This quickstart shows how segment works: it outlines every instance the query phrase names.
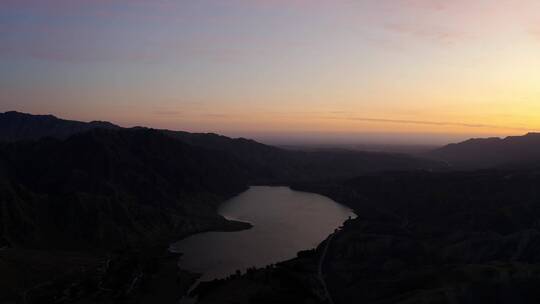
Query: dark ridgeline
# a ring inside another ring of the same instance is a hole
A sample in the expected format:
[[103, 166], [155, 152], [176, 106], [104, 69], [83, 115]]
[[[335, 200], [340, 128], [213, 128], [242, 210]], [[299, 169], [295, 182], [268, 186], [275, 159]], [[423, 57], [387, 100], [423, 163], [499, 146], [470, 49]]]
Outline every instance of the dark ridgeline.
[[113, 129], [119, 129], [119, 127], [111, 123], [100, 121], [85, 122], [66, 120], [60, 119], [52, 115], [34, 115], [13, 111], [0, 113], [0, 140], [5, 141], [34, 140], [46, 137], [50, 137], [60, 139], [65, 139], [74, 134], [98, 128]]
[[[249, 224], [227, 221], [216, 214], [216, 206], [225, 199], [241, 192], [250, 184], [289, 184], [298, 189], [321, 193], [355, 209], [360, 218], [346, 222], [345, 227], [317, 249], [300, 253], [297, 259], [200, 286], [201, 303], [221, 303], [224, 298], [241, 303], [423, 303], [538, 303], [540, 240], [538, 231], [540, 214], [537, 165], [540, 135], [534, 134], [504, 139], [473, 140], [439, 149], [427, 155], [450, 164], [398, 154], [339, 151], [288, 151], [246, 139], [234, 139], [214, 134], [199, 134], [142, 128], [127, 129], [103, 122], [87, 123], [63, 120], [53, 117], [8, 112], [0, 115], [0, 301], [15, 300], [31, 303], [112, 303], [117, 302], [140, 303], [172, 302], [194, 281], [195, 275], [176, 270], [176, 260], [163, 255], [164, 247], [170, 240], [205, 230], [234, 230], [246, 228]], [[453, 169], [470, 169], [496, 166], [494, 170], [447, 172]], [[321, 281], [326, 283], [332, 301], [328, 300]]]
[[529, 133], [523, 136], [511, 136], [503, 139], [499, 138], [472, 139], [456, 144], [451, 144], [431, 152], [428, 155], [434, 158], [448, 162], [454, 169], [478, 169], [502, 166], [511, 167], [526, 167], [531, 165], [540, 163], [540, 133]]
[[251, 183], [281, 183], [293, 180], [307, 180], [354, 176], [365, 172], [385, 170], [405, 170], [443, 168], [443, 163], [409, 156], [405, 154], [349, 151], [345, 150], [315, 152], [291, 151], [259, 143], [253, 140], [242, 138], [233, 139], [228, 137], [210, 133], [193, 133], [165, 130], [157, 130], [140, 127], [129, 129], [122, 128], [106, 122], [92, 122], [88, 123], [64, 120], [48, 115], [33, 115], [14, 112], [8, 112], [0, 115], [0, 125], [7, 130], [0, 130], [0, 141], [24, 141], [49, 137], [59, 139], [65, 139], [71, 135], [99, 128], [103, 124], [106, 129], [118, 131], [140, 130], [155, 131], [155, 134], [162, 133], [187, 145], [213, 152], [218, 152], [227, 154], [243, 165], [244, 174], [248, 177]]

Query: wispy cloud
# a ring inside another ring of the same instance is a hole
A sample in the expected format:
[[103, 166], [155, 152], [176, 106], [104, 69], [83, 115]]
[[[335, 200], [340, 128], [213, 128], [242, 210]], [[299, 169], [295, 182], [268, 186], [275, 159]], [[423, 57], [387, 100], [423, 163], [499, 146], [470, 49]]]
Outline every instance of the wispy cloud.
[[445, 0], [398, 0], [394, 2], [402, 5], [412, 7], [416, 9], [421, 8], [421, 9], [438, 10], [444, 10], [449, 8], [454, 5], [464, 5], [463, 1], [455, 0], [451, 1]]
[[159, 111], [154, 111], [153, 114], [160, 116], [183, 116], [184, 112], [176, 110], [157, 110]]
[[539, 41], [537, 42], [540, 42], [540, 25], [539, 27], [535, 28], [537, 27], [532, 28], [529, 30], [529, 34], [535, 39]]
[[206, 114], [202, 114], [201, 116], [209, 118], [222, 119], [227, 119], [235, 117], [239, 117], [239, 115], [230, 114], [214, 113], [208, 113]]
[[384, 26], [385, 30], [396, 33], [400, 34], [414, 37], [422, 39], [426, 39], [438, 42], [447, 43], [453, 43], [461, 40], [466, 37], [465, 33], [452, 29], [445, 27], [437, 25], [428, 25], [417, 23], [392, 23]]
[[378, 118], [369, 117], [324, 117], [328, 119], [344, 120], [348, 120], [370, 122], [382, 123], [403, 124], [423, 125], [440, 126], [452, 126], [456, 127], [477, 128], [502, 129], [508, 130], [525, 131], [531, 131], [531, 129], [529, 128], [513, 126], [508, 126], [488, 124], [476, 123], [457, 122], [443, 121], [415, 120], [397, 119]]

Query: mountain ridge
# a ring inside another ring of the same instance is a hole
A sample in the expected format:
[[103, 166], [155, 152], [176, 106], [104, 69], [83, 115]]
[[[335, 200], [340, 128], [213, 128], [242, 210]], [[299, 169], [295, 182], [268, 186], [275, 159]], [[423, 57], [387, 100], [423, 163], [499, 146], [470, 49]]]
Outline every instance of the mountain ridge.
[[521, 136], [510, 136], [503, 138], [498, 137], [482, 138], [474, 138], [458, 143], [450, 144], [430, 152], [427, 155], [435, 159], [442, 160], [448, 163], [455, 168], [462, 169], [479, 169], [504, 166], [514, 166], [540, 163], [540, 133], [534, 132], [530, 132]]
[[14, 111], [0, 113], [0, 140], [9, 141], [30, 140], [34, 140], [45, 137], [51, 137], [60, 139], [64, 139], [74, 134], [98, 128], [117, 129], [121, 127], [109, 122], [101, 121], [82, 122], [80, 121], [61, 119], [53, 115], [36, 115]]

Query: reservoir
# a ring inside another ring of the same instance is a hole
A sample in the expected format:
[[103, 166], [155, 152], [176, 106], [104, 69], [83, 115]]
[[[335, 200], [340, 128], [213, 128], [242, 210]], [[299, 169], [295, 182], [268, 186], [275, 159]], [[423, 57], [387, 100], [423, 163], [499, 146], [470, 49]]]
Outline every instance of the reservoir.
[[250, 267], [262, 267], [296, 257], [298, 251], [312, 249], [320, 243], [349, 217], [354, 217], [353, 211], [326, 197], [317, 194], [295, 191], [287, 187], [278, 187], [256, 186], [222, 204], [219, 209], [219, 213], [226, 218], [251, 223], [254, 228], [236, 232], [209, 232], [197, 234], [182, 240], [172, 245], [171, 250], [183, 253], [179, 261], [179, 266], [184, 269], [203, 274], [202, 281], [224, 278], [238, 270], [243, 271]]

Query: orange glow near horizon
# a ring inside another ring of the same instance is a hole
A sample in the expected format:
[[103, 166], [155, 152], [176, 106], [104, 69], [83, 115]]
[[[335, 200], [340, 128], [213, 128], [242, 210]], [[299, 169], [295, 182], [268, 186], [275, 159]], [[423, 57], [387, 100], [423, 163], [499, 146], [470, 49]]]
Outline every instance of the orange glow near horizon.
[[47, 6], [36, 0], [8, 2], [0, 17], [2, 22], [0, 56], [0, 110], [13, 110], [83, 120], [107, 120], [125, 126], [142, 125], [199, 132], [214, 132], [234, 136], [262, 137], [269, 134], [286, 137], [292, 134], [312, 134], [327, 138], [338, 135], [391, 134], [398, 139], [417, 133], [448, 140], [475, 136], [498, 136], [517, 135], [540, 130], [540, 2], [531, 0], [473, 1], [410, 0], [322, 1], [258, 1], [232, 0], [228, 2], [205, 0], [197, 4], [178, 1], [118, 1], [124, 10], [103, 0], [97, 2], [53, 0]]

